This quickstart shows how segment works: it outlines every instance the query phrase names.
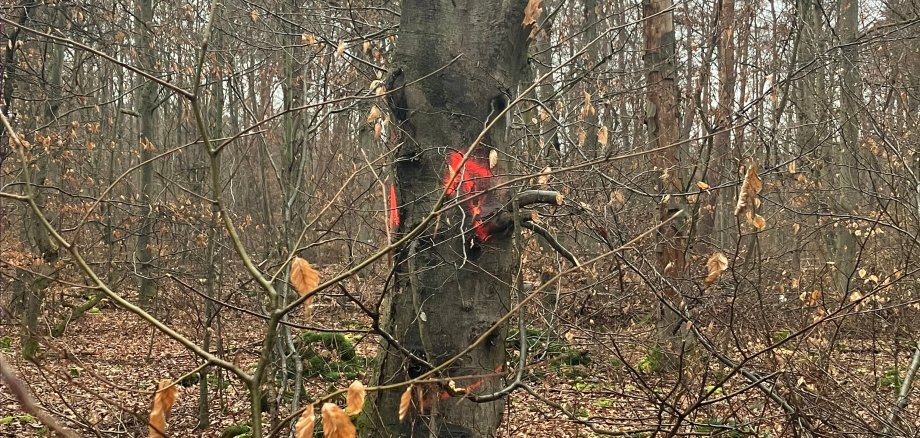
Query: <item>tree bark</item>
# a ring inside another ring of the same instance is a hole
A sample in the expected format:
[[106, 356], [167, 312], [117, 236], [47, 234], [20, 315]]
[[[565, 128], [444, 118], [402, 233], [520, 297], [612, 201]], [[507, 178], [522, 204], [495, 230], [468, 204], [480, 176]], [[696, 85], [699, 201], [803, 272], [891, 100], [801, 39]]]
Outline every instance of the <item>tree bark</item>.
[[[140, 194], [142, 209], [140, 228], [135, 255], [138, 264], [139, 286], [139, 302], [142, 307], [149, 307], [156, 294], [156, 285], [152, 275], [153, 268], [152, 263], [153, 256], [150, 246], [152, 239], [154, 218], [151, 204], [154, 192], [153, 179], [153, 163], [147, 161], [153, 157], [154, 148], [156, 99], [158, 88], [155, 82], [140, 78], [143, 83], [140, 87], [138, 110], [140, 117], [140, 130], [139, 143], [141, 160], [146, 163], [141, 166]], [[155, 54], [153, 44], [153, 17], [154, 9], [152, 0], [140, 0], [138, 4], [140, 10], [137, 19], [138, 51], [142, 68], [152, 71], [155, 64]]]
[[[391, 74], [387, 89], [394, 92], [388, 101], [397, 128], [390, 128], [390, 141], [399, 144], [395, 167], [399, 213], [398, 235], [404, 235], [421, 223], [447, 189], [448, 200], [479, 195], [433, 220], [422, 234], [398, 250], [395, 289], [381, 301], [382, 326], [410, 351], [431, 364], [441, 364], [468, 347], [510, 309], [512, 276], [521, 256], [513, 251], [508, 230], [492, 229], [490, 219], [506, 205], [502, 192], [491, 191], [505, 162], [489, 169], [489, 151], [495, 148], [502, 157], [508, 143], [503, 119], [471, 151], [467, 150], [487, 124], [506, 107], [521, 78], [526, 63], [527, 31], [521, 26], [526, 0], [453, 2], [449, 0], [403, 0], [396, 60], [399, 69]], [[505, 399], [481, 403], [450, 395], [443, 384], [418, 385], [409, 417], [400, 423], [397, 413], [403, 388], [377, 393], [370, 416], [372, 436], [493, 437], [504, 412]], [[470, 388], [473, 393], [492, 393], [501, 387], [501, 378], [489, 377], [504, 367], [506, 327], [488, 334], [486, 341], [447, 367], [439, 376], [454, 378], [458, 387]], [[404, 357], [397, 349], [385, 344], [379, 361], [378, 384], [392, 384], [406, 381], [428, 371], [427, 367]], [[470, 152], [469, 162], [460, 168], [459, 157]], [[442, 68], [429, 78], [417, 80]]]
[[[680, 138], [679, 106], [676, 79], [675, 49], [676, 45], [671, 0], [643, 0], [643, 6], [645, 46], [644, 63], [647, 70], [647, 86], [645, 122], [651, 147], [660, 148], [676, 144]], [[657, 270], [670, 282], [662, 288], [662, 295], [674, 305], [680, 304], [680, 294], [675, 288], [676, 282], [685, 268], [685, 252], [687, 247], [686, 222], [682, 217], [659, 229], [657, 234], [656, 257]], [[658, 218], [663, 222], [681, 210], [685, 202], [680, 196], [667, 196], [671, 193], [682, 193], [684, 189], [681, 179], [680, 154], [681, 146], [673, 146], [654, 155], [652, 163], [659, 175], [656, 179], [657, 191], [664, 196], [658, 207]], [[672, 358], [682, 350], [679, 333], [681, 318], [662, 302], [659, 307], [658, 331], [667, 357]]]

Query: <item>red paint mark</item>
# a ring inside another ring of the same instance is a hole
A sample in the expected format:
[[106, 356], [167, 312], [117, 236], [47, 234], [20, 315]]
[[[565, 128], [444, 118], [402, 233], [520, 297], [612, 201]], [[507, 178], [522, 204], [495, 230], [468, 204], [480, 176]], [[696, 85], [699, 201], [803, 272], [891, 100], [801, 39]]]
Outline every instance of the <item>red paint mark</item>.
[[388, 206], [389, 206], [388, 212], [389, 222], [392, 231], [398, 229], [400, 221], [395, 186], [392, 182], [389, 186]]
[[486, 190], [491, 187], [493, 175], [487, 160], [471, 155], [464, 164], [463, 159], [463, 153], [459, 151], [450, 151], [447, 157], [448, 170], [444, 178], [444, 185], [447, 196], [473, 197], [465, 203], [468, 211], [473, 218], [473, 230], [480, 242], [485, 242], [491, 237], [482, 219], [484, 206], [486, 201]]

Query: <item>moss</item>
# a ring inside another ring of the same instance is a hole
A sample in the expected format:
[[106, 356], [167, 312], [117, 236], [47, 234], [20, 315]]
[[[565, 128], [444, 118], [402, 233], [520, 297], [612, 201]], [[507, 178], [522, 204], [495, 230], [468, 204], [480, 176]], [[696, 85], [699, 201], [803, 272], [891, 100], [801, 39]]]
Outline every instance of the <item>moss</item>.
[[295, 343], [304, 363], [304, 374], [309, 377], [319, 376], [328, 381], [337, 381], [343, 376], [349, 379], [356, 379], [367, 367], [367, 361], [357, 355], [353, 344], [347, 336], [340, 333], [324, 333], [307, 331], [298, 336]]
[[221, 434], [219, 438], [247, 438], [251, 436], [251, 428], [248, 423], [240, 423], [238, 424], [232, 425], [224, 429]]

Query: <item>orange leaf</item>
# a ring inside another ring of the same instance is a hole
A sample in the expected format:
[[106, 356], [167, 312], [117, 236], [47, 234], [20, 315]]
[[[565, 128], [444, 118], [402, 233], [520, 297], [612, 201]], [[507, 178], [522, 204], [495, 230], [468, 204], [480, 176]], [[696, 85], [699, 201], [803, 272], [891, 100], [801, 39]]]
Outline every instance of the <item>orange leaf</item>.
[[344, 411], [336, 405], [332, 403], [325, 403], [321, 410], [323, 430], [323, 434], [324, 438], [356, 438], [356, 429]]
[[709, 285], [716, 281], [723, 271], [724, 272], [728, 266], [728, 260], [722, 253], [716, 252], [707, 261], [708, 274], [705, 280], [705, 284]]
[[522, 24], [523, 27], [530, 30], [528, 37], [528, 40], [532, 41], [538, 32], [537, 21], [542, 12], [540, 5], [541, 0], [529, 0], [524, 11], [524, 16]]
[[[299, 257], [295, 257], [291, 266], [290, 281], [300, 296], [311, 294], [319, 284], [319, 274], [307, 261]], [[311, 295], [304, 303], [304, 309], [305, 315], [308, 319], [311, 317], [314, 295]]]
[[178, 394], [178, 390], [169, 379], [164, 379], [159, 382], [157, 391], [153, 401], [149, 422], [149, 438], [165, 438], [166, 418], [177, 398]]
[[366, 393], [364, 385], [360, 381], [356, 380], [349, 386], [346, 399], [346, 407], [345, 411], [349, 416], [354, 416], [362, 411], [365, 400]]
[[305, 409], [295, 426], [295, 438], [313, 438], [314, 427], [315, 421], [314, 408], [313, 404], [309, 404]]
[[406, 388], [406, 389], [401, 396], [399, 407], [398, 415], [400, 421], [403, 421], [408, 413], [411, 402], [412, 385]]
[[597, 135], [597, 140], [599, 144], [603, 145], [607, 145], [608, 143], [608, 138], [609, 134], [607, 126], [603, 126], [598, 130]]
[[757, 173], [756, 165], [752, 165], [748, 170], [744, 181], [739, 192], [739, 195], [734, 214], [737, 216], [746, 211], [753, 208], [756, 197], [759, 194], [763, 187], [762, 182]]

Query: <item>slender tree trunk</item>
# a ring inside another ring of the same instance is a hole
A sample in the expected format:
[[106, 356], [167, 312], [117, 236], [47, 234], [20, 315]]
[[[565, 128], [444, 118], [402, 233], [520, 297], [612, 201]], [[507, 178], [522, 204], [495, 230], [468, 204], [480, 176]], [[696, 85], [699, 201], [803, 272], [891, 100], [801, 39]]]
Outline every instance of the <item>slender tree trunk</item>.
[[[138, 110], [141, 126], [138, 146], [141, 150], [140, 159], [146, 163], [141, 166], [140, 189], [140, 203], [142, 207], [140, 228], [135, 255], [139, 280], [139, 302], [142, 307], [150, 306], [156, 294], [156, 283], [152, 277], [153, 271], [152, 261], [153, 255], [151, 248], [154, 218], [151, 204], [154, 191], [153, 178], [154, 168], [153, 163], [145, 162], [153, 157], [155, 144], [155, 110], [158, 88], [156, 83], [139, 77], [142, 82], [138, 98]], [[155, 47], [153, 47], [153, 17], [154, 11], [153, 0], [138, 0], [139, 12], [136, 23], [139, 60], [142, 68], [153, 71], [155, 64]]]
[[[22, 322], [22, 356], [30, 361], [38, 353], [38, 342], [39, 318], [42, 312], [42, 306], [47, 288], [53, 283], [57, 276], [57, 269], [55, 265], [59, 257], [58, 247], [38, 216], [30, 211], [26, 232], [30, 246], [41, 256], [43, 263], [33, 267], [34, 274], [23, 274], [25, 280], [25, 310]], [[50, 48], [46, 66], [48, 73], [48, 100], [44, 115], [46, 123], [52, 123], [57, 117], [61, 105], [62, 87], [62, 76], [65, 46], [49, 42]], [[29, 184], [46, 185], [51, 167], [51, 151], [39, 152], [36, 157], [35, 170]], [[62, 24], [64, 15], [57, 7], [50, 7], [51, 22]], [[39, 186], [32, 190], [36, 203], [40, 206], [44, 206], [44, 196]]]
[[[643, 0], [645, 48], [644, 61], [647, 72], [647, 88], [645, 121], [651, 146], [657, 148], [675, 145], [679, 140], [679, 95], [676, 83], [675, 38], [671, 0]], [[657, 234], [656, 263], [658, 270], [671, 285], [662, 288], [662, 296], [674, 305], [680, 305], [680, 292], [674, 288], [685, 267], [685, 253], [687, 246], [686, 221], [680, 218], [661, 228]], [[664, 198], [658, 205], [658, 216], [660, 221], [666, 220], [684, 208], [685, 201], [680, 196], [668, 196], [669, 193], [682, 193], [684, 189], [681, 179], [680, 146], [674, 146], [657, 153], [653, 158], [653, 166], [660, 175], [656, 180], [657, 188]], [[680, 321], [678, 315], [662, 302], [659, 309], [658, 332], [670, 358], [682, 352], [682, 346], [679, 341]]]
[[[454, 378], [457, 386], [470, 388], [473, 393], [491, 393], [501, 388], [500, 377], [459, 378], [465, 375], [488, 376], [504, 369], [506, 327], [485, 334], [511, 307], [512, 276], [521, 256], [513, 251], [507, 227], [500, 226], [503, 193], [489, 191], [494, 182], [493, 172], [498, 173], [507, 164], [503, 161], [489, 170], [489, 151], [494, 148], [502, 157], [508, 144], [503, 118], [472, 151], [468, 149], [483, 129], [508, 105], [510, 91], [516, 89], [526, 64], [527, 30], [521, 26], [526, 0], [496, 1], [403, 0], [396, 64], [387, 88], [396, 91], [389, 104], [398, 128], [391, 130], [390, 140], [399, 145], [396, 162], [400, 236], [420, 225], [446, 188], [450, 199], [480, 194], [439, 217], [425, 228], [424, 233], [398, 250], [395, 288], [381, 303], [383, 327], [416, 356], [436, 365], [452, 358], [484, 335], [486, 340], [448, 366], [439, 376]], [[505, 399], [478, 403], [461, 396], [453, 396], [443, 384], [416, 385], [414, 403], [406, 420], [400, 423], [397, 414], [403, 388], [377, 393], [369, 418], [372, 424], [371, 436], [463, 437], [493, 437], [504, 413]], [[408, 358], [391, 346], [383, 345], [377, 377], [379, 384], [395, 384], [419, 376], [429, 368]], [[459, 167], [459, 157], [468, 152], [471, 156], [465, 167]], [[439, 73], [420, 81], [422, 77], [443, 68]]]

